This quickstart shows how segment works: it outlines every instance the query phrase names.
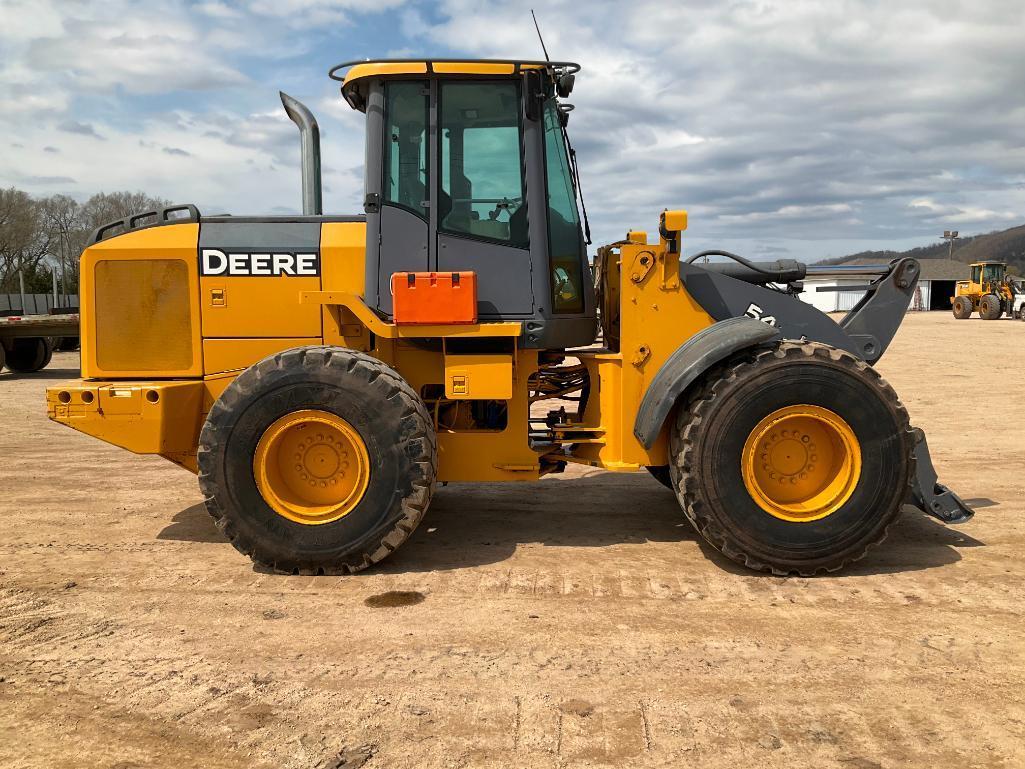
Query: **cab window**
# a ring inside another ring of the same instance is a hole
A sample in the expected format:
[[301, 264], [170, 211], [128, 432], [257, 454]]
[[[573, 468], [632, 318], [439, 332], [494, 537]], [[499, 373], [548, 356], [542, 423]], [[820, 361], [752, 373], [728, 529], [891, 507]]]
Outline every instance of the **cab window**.
[[385, 109], [385, 133], [383, 202], [400, 206], [427, 220], [428, 180], [427, 142], [428, 100], [426, 93], [427, 82], [393, 82], [386, 85]]
[[438, 223], [441, 231], [523, 248], [529, 245], [525, 199], [520, 116], [519, 82], [476, 82], [444, 82], [440, 84], [440, 193], [438, 197]]
[[973, 265], [971, 269], [971, 281], [974, 283], [981, 283], [981, 265]]
[[545, 154], [549, 228], [549, 242], [553, 287], [553, 308], [555, 312], [583, 312], [583, 292], [581, 266], [583, 243], [580, 228], [580, 221], [576, 205], [576, 197], [566, 145], [556, 101], [552, 98], [546, 102], [544, 117], [545, 127]]

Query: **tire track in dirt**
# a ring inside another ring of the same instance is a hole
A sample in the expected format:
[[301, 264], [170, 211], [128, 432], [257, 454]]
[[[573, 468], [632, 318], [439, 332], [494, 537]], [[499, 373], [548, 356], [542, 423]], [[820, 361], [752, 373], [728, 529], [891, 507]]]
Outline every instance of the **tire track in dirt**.
[[[134, 594], [193, 593], [244, 595], [312, 595], [360, 600], [371, 594], [391, 590], [426, 590], [436, 597], [461, 597], [563, 599], [598, 601], [647, 600], [775, 606], [793, 604], [826, 608], [853, 605], [861, 607], [878, 605], [934, 607], [956, 612], [966, 597], [965, 584], [948, 573], [858, 576], [826, 579], [789, 578], [785, 579], [723, 573], [685, 573], [679, 570], [656, 571], [630, 564], [630, 568], [616, 568], [616, 559], [610, 559], [610, 571], [599, 573], [575, 569], [560, 570], [512, 568], [492, 569], [468, 569], [431, 575], [426, 581], [418, 576], [382, 573], [367, 577], [292, 577], [254, 572], [244, 562], [213, 572], [178, 563], [178, 548], [167, 548], [164, 543], [153, 543], [152, 547], [108, 547], [84, 544], [55, 547], [56, 552], [145, 553], [149, 569], [133, 569], [133, 561], [120, 559], [118, 571], [143, 575], [121, 586], [106, 581], [82, 582], [79, 589], [120, 590]], [[1017, 616], [1025, 615], [1025, 583], [1000, 579], [1007, 575], [997, 572], [977, 574], [971, 585], [969, 612], [983, 604], [989, 612]], [[11, 555], [4, 566], [26, 582], [34, 582], [33, 577], [55, 582], [62, 578], [35, 557], [52, 549], [38, 547], [10, 548], [0, 547], [0, 555]]]

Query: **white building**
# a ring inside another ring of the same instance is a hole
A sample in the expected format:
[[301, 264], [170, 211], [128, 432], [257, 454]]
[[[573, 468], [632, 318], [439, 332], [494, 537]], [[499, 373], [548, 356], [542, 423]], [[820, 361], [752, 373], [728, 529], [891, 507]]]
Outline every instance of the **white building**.
[[[954, 296], [955, 282], [969, 279], [970, 269], [968, 264], [954, 260], [944, 259], [921, 259], [920, 263], [922, 270], [916, 296], [909, 309], [951, 311], [950, 298]], [[866, 292], [861, 287], [871, 282], [873, 276], [852, 275], [822, 277], [810, 276], [804, 280], [804, 292], [799, 295], [803, 301], [810, 303], [823, 312], [845, 312], [853, 308]], [[888, 264], [872, 258], [860, 258], [837, 266], [841, 268], [876, 266], [884, 269]]]

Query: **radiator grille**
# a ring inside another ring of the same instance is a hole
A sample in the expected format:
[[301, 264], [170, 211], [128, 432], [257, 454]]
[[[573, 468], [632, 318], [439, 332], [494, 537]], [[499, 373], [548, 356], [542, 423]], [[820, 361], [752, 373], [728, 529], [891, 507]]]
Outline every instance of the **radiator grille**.
[[95, 274], [96, 363], [103, 371], [161, 371], [174, 372], [189, 369], [193, 361], [188, 269], [185, 261], [173, 259], [151, 260], [103, 260], [96, 263]]

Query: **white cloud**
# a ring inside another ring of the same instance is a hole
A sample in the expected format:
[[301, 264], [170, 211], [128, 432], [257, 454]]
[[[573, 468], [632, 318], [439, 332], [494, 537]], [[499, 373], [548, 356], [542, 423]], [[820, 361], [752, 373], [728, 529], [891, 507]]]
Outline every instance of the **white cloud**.
[[[1025, 9], [1018, 0], [883, 3], [877, 0], [830, 3], [786, 0], [590, 2], [556, 0], [534, 5], [551, 57], [581, 61], [570, 124], [597, 241], [612, 241], [632, 226], [651, 230], [662, 207], [687, 207], [691, 212], [687, 249], [718, 246], [741, 252], [817, 258], [850, 250], [928, 242], [945, 228], [990, 230], [1025, 219], [1025, 67], [1020, 66]], [[362, 180], [362, 117], [344, 105], [322, 71], [339, 59], [429, 52], [441, 56], [541, 58], [528, 6], [479, 0], [450, 0], [401, 7], [401, 0], [200, 0], [167, 0], [159, 5], [125, 0], [0, 0], [0, 134], [24, 146], [0, 156], [0, 184], [24, 184], [31, 192], [87, 191], [124, 186], [240, 212], [298, 207], [298, 151], [295, 127], [281, 113], [274, 90], [277, 85], [307, 101], [321, 117], [327, 207], [341, 212], [358, 210]], [[56, 130], [66, 120], [90, 126], [108, 141]]]

